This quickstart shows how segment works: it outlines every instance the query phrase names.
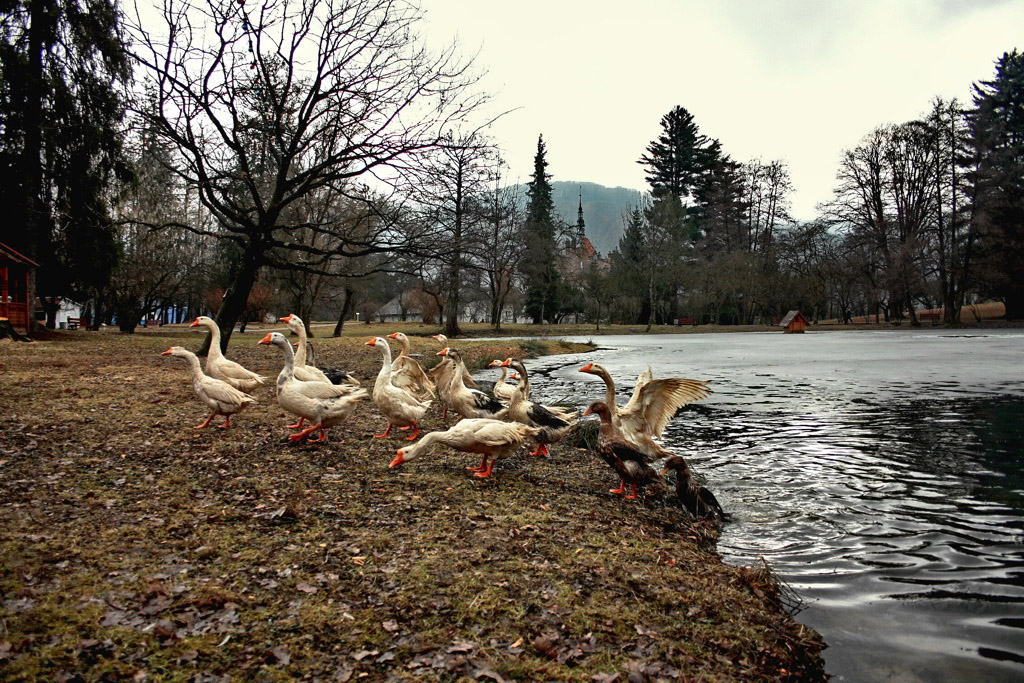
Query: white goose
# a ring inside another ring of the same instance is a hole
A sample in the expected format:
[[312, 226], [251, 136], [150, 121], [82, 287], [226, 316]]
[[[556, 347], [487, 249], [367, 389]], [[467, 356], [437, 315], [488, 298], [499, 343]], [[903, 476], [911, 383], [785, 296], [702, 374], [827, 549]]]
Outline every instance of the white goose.
[[410, 356], [410, 341], [404, 333], [396, 332], [386, 336], [390, 339], [395, 339], [401, 346], [401, 350], [398, 356], [392, 361], [392, 383], [397, 386], [408, 390], [421, 400], [428, 400], [432, 398], [435, 392], [435, 386], [418, 361]]
[[383, 438], [389, 435], [393, 426], [397, 426], [402, 430], [412, 427], [413, 433], [406, 440], [414, 440], [419, 434], [419, 424], [429, 407], [431, 401], [422, 401], [407, 390], [394, 385], [392, 381], [392, 360], [390, 347], [383, 337], [375, 337], [366, 342], [367, 346], [376, 346], [382, 352], [382, 367], [375, 382], [372, 394], [373, 402], [388, 421], [388, 425], [383, 434], [374, 434], [374, 438]]
[[[479, 390], [468, 387], [464, 384], [461, 372], [456, 369], [452, 374], [446, 393], [448, 405], [464, 418], [495, 418], [500, 419], [504, 417], [505, 406], [501, 402]], [[445, 347], [437, 355], [450, 357], [455, 362], [455, 368], [464, 367], [460, 354], [457, 350]]]
[[[503, 360], [495, 359], [487, 367], [499, 367], [501, 370], [501, 375], [494, 385], [492, 392], [493, 396], [506, 404], [511, 400], [513, 395], [516, 390], [516, 385], [509, 384], [506, 380], [508, 376], [507, 366], [503, 366]], [[516, 379], [516, 373], [512, 373], [512, 379]]]
[[209, 330], [211, 337], [205, 367], [206, 374], [215, 379], [219, 379], [244, 392], [251, 393], [264, 383], [265, 378], [226, 358], [223, 354], [221, 348], [221, 334], [217, 323], [212, 319], [206, 316], [199, 316], [191, 323], [190, 327], [202, 326]]
[[298, 344], [294, 358], [294, 374], [297, 379], [304, 381], [319, 381], [327, 383], [331, 383], [330, 379], [317, 367], [307, 364], [307, 336], [304, 323], [295, 313], [280, 318], [280, 322], [285, 322], [290, 330], [298, 336]]
[[202, 424], [195, 426], [195, 430], [207, 427], [216, 415], [224, 415], [225, 421], [217, 427], [224, 428], [229, 426], [230, 416], [244, 410], [257, 400], [235, 388], [226, 382], [208, 376], [203, 373], [197, 356], [193, 353], [180, 346], [174, 346], [165, 351], [161, 355], [185, 358], [189, 364], [191, 373], [193, 390], [200, 400], [212, 409], [212, 413]]
[[[296, 314], [291, 314], [280, 319], [280, 321], [285, 322], [290, 330], [298, 336], [297, 348], [294, 357], [294, 377], [301, 381], [309, 381], [333, 384], [328, 376], [317, 367], [306, 363], [307, 349], [308, 342], [304, 322]], [[302, 429], [306, 418], [300, 417], [298, 422], [287, 427], [295, 429]], [[338, 385], [343, 387], [347, 392], [351, 393], [355, 391], [355, 387], [350, 385]]]
[[477, 419], [463, 419], [446, 431], [437, 431], [429, 433], [416, 443], [398, 450], [396, 456], [388, 467], [394, 468], [426, 451], [435, 444], [442, 444], [464, 452], [482, 454], [483, 458], [479, 467], [467, 467], [475, 476], [483, 478], [490, 477], [496, 460], [511, 453], [531, 439], [538, 439], [543, 430], [515, 422], [507, 422], [484, 418]]
[[351, 414], [359, 400], [367, 396], [367, 392], [361, 388], [352, 392], [351, 387], [338, 386], [328, 383], [297, 380], [294, 375], [294, 355], [291, 345], [283, 335], [276, 331], [267, 335], [257, 343], [261, 345], [273, 345], [281, 348], [284, 354], [284, 366], [277, 378], [277, 396], [278, 404], [287, 411], [309, 421], [311, 426], [289, 437], [292, 441], [298, 441], [306, 437], [314, 431], [320, 431], [319, 438], [310, 441], [327, 441], [325, 429], [342, 422]]
[[542, 440], [538, 440], [537, 448], [529, 455], [549, 455], [547, 445], [559, 442], [570, 432], [575, 423], [576, 412], [562, 408], [535, 403], [528, 399], [530, 388], [528, 374], [525, 367], [520, 361], [509, 358], [502, 362], [503, 367], [513, 367], [520, 375], [520, 382], [513, 394], [508, 406], [505, 418], [532, 426], [545, 428]]

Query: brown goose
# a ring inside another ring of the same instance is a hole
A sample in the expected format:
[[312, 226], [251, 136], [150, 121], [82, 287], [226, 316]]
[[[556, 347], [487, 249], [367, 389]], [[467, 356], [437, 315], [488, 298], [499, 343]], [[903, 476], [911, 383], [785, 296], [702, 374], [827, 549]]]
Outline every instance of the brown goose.
[[620, 477], [622, 484], [619, 489], [610, 489], [611, 493], [622, 493], [627, 483], [631, 486], [631, 494], [627, 495], [626, 499], [636, 499], [638, 486], [646, 486], [654, 488], [663, 494], [666, 489], [661, 477], [650, 465], [650, 457], [625, 438], [613, 424], [611, 410], [605, 403], [599, 401], [591, 404], [582, 415], [597, 414], [601, 420], [597, 448], [597, 453]]
[[676, 481], [675, 485], [677, 497], [683, 506], [695, 517], [707, 519], [716, 518], [722, 522], [728, 517], [719, 502], [712, 492], [698, 483], [687, 463], [683, 457], [674, 454], [665, 461], [663, 469], [660, 474], [664, 477], [669, 471], [676, 470]]
[[706, 383], [699, 380], [676, 378], [653, 379], [650, 367], [638, 377], [632, 397], [625, 407], [618, 408], [615, 401], [615, 385], [610, 373], [602, 366], [596, 363], [589, 363], [578, 371], [598, 376], [606, 383], [606, 396], [604, 402], [610, 410], [612, 423], [619, 429], [624, 437], [648, 454], [654, 457], [666, 457], [670, 455], [653, 439], [660, 438], [668, 422], [680, 408], [690, 403], [707, 397], [711, 392]]

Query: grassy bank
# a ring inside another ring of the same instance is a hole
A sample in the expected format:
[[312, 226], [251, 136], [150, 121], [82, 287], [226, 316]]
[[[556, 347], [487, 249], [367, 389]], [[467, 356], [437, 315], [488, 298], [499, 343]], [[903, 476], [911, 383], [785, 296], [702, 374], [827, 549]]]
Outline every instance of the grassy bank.
[[[286, 416], [266, 389], [230, 430], [192, 430], [206, 415], [188, 386], [183, 362], [157, 355], [171, 344], [197, 346], [198, 334], [166, 327], [133, 336], [80, 332], [57, 334], [38, 344], [0, 343], [0, 678], [5, 680], [232, 679], [563, 680], [688, 679], [692, 680], [820, 678], [819, 637], [793, 621], [782, 607], [777, 585], [765, 570], [724, 566], [713, 550], [716, 531], [654, 501], [629, 502], [606, 492], [616, 481], [606, 466], [587, 452], [556, 445], [551, 459], [518, 456], [498, 463], [492, 478], [480, 481], [463, 469], [476, 459], [440, 448], [393, 471], [386, 468], [402, 440], [371, 438], [385, 423], [368, 401], [325, 445], [287, 443]], [[351, 369], [369, 386], [381, 362], [377, 351], [364, 345], [368, 330], [357, 325], [359, 334], [319, 341], [321, 362]], [[229, 355], [271, 377], [281, 365], [278, 350], [255, 346], [261, 334], [235, 335]], [[471, 364], [523, 353], [515, 343], [458, 341]], [[531, 345], [533, 353], [577, 351], [581, 348], [554, 341]], [[416, 339], [413, 350], [427, 356], [439, 348], [431, 339]], [[423, 427], [440, 428], [439, 415], [433, 411]]]

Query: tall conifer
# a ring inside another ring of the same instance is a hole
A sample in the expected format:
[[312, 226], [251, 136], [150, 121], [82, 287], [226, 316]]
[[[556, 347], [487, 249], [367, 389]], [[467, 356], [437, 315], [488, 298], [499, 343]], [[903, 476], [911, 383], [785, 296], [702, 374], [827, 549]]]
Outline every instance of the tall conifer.
[[978, 242], [975, 276], [981, 294], [1005, 301], [1007, 319], [1024, 319], [1024, 55], [1015, 50], [997, 60], [995, 78], [976, 84], [974, 90], [974, 109], [971, 115], [971, 142], [975, 159], [975, 202], [972, 219]]
[[561, 276], [557, 266], [558, 250], [552, 192], [550, 176], [547, 172], [546, 147], [541, 134], [534, 160], [534, 170], [527, 188], [527, 203], [524, 230], [525, 253], [521, 268], [525, 283], [526, 311], [535, 324], [555, 320], [560, 310]]

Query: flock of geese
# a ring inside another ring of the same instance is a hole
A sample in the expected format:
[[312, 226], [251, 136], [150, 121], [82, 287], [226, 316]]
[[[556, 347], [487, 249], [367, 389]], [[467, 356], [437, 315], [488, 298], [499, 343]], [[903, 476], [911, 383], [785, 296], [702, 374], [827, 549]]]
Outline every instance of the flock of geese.
[[[349, 374], [307, 363], [307, 341], [304, 322], [294, 314], [279, 319], [298, 337], [295, 351], [285, 335], [272, 331], [257, 343], [280, 348], [285, 361], [276, 381], [276, 401], [285, 411], [297, 417], [291, 441], [327, 442], [327, 430], [344, 422], [367, 395], [387, 422], [385, 430], [373, 438], [387, 438], [393, 430], [410, 432], [405, 440], [417, 442], [399, 449], [388, 467], [395, 468], [440, 444], [482, 456], [480, 465], [467, 467], [477, 477], [490, 477], [496, 461], [533, 442], [537, 446], [529, 455], [548, 455], [548, 446], [559, 442], [572, 430], [578, 419], [576, 411], [532, 401], [528, 372], [522, 362], [511, 358], [491, 361], [490, 366], [502, 370], [491, 394], [478, 389], [457, 349], [451, 348], [443, 334], [433, 335], [441, 345], [440, 362], [427, 371], [411, 356], [409, 339], [400, 331], [387, 336], [402, 347], [395, 358], [387, 339], [378, 336], [365, 343], [381, 351], [382, 364], [371, 393]], [[675, 470], [675, 492], [680, 503], [695, 516], [724, 519], [726, 515], [712, 493], [698, 483], [684, 458], [667, 451], [657, 440], [679, 408], [711, 394], [706, 382], [691, 379], [653, 378], [650, 367], [638, 377], [632, 396], [624, 408], [616, 405], [614, 380], [604, 367], [591, 362], [578, 370], [601, 378], [605, 385], [605, 400], [592, 403], [582, 415], [596, 414], [601, 420], [596, 452], [622, 480], [612, 492], [636, 499], [638, 487], [667, 493], [666, 474]], [[251, 395], [266, 379], [222, 355], [219, 328], [213, 319], [200, 315], [190, 326], [209, 329], [211, 337], [204, 371], [196, 354], [174, 345], [161, 355], [184, 357], [189, 364], [194, 392], [212, 412], [196, 429], [206, 428], [217, 415], [225, 417], [219, 428], [229, 427], [231, 417], [257, 401]], [[461, 418], [448, 430], [429, 432], [418, 441], [419, 425], [436, 396], [442, 406], [445, 424], [450, 410]], [[652, 465], [660, 460], [661, 471]]]

